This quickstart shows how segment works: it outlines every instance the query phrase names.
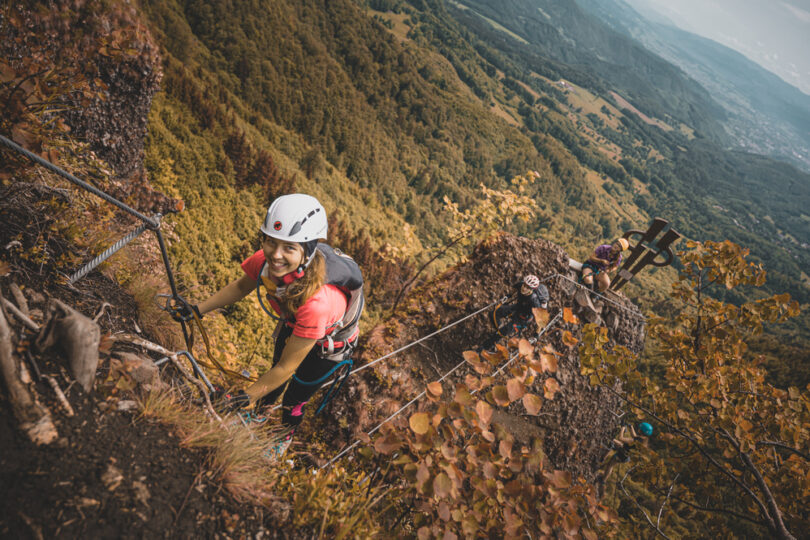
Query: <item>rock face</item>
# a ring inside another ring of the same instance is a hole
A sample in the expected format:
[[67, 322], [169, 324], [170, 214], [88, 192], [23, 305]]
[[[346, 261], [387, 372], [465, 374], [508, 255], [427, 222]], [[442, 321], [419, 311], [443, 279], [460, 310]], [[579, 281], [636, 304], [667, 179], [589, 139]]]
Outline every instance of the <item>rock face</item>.
[[106, 22], [98, 30], [126, 36], [121, 43], [130, 49], [124, 54], [111, 46], [92, 58], [92, 62], [85, 65], [85, 75], [102, 94], [89, 100], [77, 100], [73, 107], [65, 115], [65, 120], [71, 128], [72, 134], [88, 142], [93, 150], [114, 169], [116, 178], [125, 178], [140, 175], [143, 168], [143, 154], [148, 114], [154, 94], [158, 91], [162, 76], [158, 49], [148, 31], [137, 21], [135, 13], [123, 6], [106, 14]]
[[95, 152], [113, 167], [117, 178], [127, 178], [140, 175], [143, 168], [143, 155], [147, 121], [153, 95], [158, 91], [161, 77], [159, 60], [151, 43], [144, 41], [142, 54], [125, 58], [100, 56], [96, 64], [98, 78], [108, 87], [101, 97], [97, 97], [67, 113], [66, 120], [71, 127], [73, 134], [88, 141]]
[[[111, 187], [104, 189], [111, 195], [146, 213], [166, 213], [177, 206], [177, 202], [154, 190], [149, 183], [143, 163], [148, 116], [155, 93], [159, 90], [162, 73], [158, 48], [148, 30], [138, 19], [138, 15], [132, 7], [122, 3], [109, 5], [103, 12], [90, 14], [72, 12], [69, 0], [55, 0], [55, 8], [69, 14], [63, 24], [54, 24], [51, 38], [57, 42], [70, 43], [86, 52], [87, 56], [79, 61], [57, 57], [55, 69], [65, 68], [59, 62], [71, 62], [72, 68], [78, 66], [89, 85], [89, 91], [75, 92], [66, 99], [68, 106], [62, 116], [73, 137], [88, 143], [90, 149], [112, 167]], [[78, 39], [74, 30], [79, 26], [85, 33]]]
[[[395, 315], [366, 333], [365, 348], [360, 354], [358, 365], [378, 358], [469, 314], [514, 291], [513, 286], [527, 273], [533, 273], [546, 280], [550, 295], [549, 312], [552, 317], [561, 310], [575, 305], [574, 295], [580, 287], [554, 274], [568, 275], [568, 256], [562, 248], [543, 239], [533, 240], [501, 234], [481, 243], [471, 255], [468, 262], [446, 272], [430, 283], [411, 293], [404, 305]], [[495, 420], [506, 426], [518, 440], [526, 441], [535, 436], [542, 438], [545, 452], [554, 466], [593, 481], [617, 427], [618, 400], [604, 389], [592, 387], [580, 373], [577, 348], [565, 346], [561, 333], [566, 329], [579, 338], [582, 326], [561, 321], [544, 335], [536, 346], [551, 345], [560, 355], [556, 377], [561, 389], [552, 400], [545, 400], [540, 416], [528, 417], [520, 404], [515, 404], [495, 416]], [[355, 417], [362, 430], [368, 430], [423, 390], [426, 383], [435, 380], [461, 362], [463, 350], [473, 350], [493, 333], [492, 308], [363, 372], [362, 381], [355, 381], [336, 406], [344, 414]], [[644, 345], [644, 320], [630, 314], [639, 311], [625, 297], [617, 295], [599, 309], [599, 318], [610, 322], [609, 335], [615, 341], [638, 353]], [[546, 374], [536, 379], [532, 391], [541, 395]], [[454, 381], [462, 381], [469, 368], [464, 366], [452, 376]], [[373, 403], [373, 411], [357, 405], [362, 402]]]

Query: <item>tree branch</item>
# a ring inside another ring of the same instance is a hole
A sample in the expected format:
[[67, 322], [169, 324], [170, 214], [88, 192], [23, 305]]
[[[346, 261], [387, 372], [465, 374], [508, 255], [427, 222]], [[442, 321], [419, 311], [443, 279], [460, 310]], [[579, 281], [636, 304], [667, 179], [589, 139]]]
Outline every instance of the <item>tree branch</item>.
[[666, 539], [669, 540], [669, 537], [661, 531], [659, 527], [654, 524], [645, 510], [636, 499], [629, 494], [624, 485], [624, 481], [627, 477], [636, 467], [632, 467], [625, 473], [622, 479], [619, 483], [619, 485], [626, 497], [630, 499], [639, 509], [651, 528], [652, 528], [659, 534]]
[[756, 466], [751, 459], [749, 454], [742, 451], [741, 444], [724, 429], [721, 429], [717, 431], [733, 445], [749, 470], [754, 476], [758, 486], [765, 498], [768, 507], [766, 514], [771, 532], [778, 534], [780, 538], [784, 539], [795, 540], [791, 533], [786, 529], [781, 512], [767, 484]]
[[36, 332], [39, 332], [40, 328], [38, 324], [33, 321], [19, 309], [13, 303], [7, 299], [3, 297], [2, 300], [2, 304], [26, 326], [30, 329]]
[[393, 313], [406, 290], [427, 267], [438, 258], [449, 250], [454, 245], [472, 234], [473, 229], [466, 234], [460, 236], [444, 246], [444, 247], [419, 268], [415, 273], [400, 289], [391, 309], [391, 313]]
[[808, 461], [810, 461], [810, 455], [802, 452], [786, 444], [774, 441], [760, 441], [756, 443], [756, 446], [772, 446], [783, 449], [787, 450], [803, 458]]
[[672, 498], [695, 509], [707, 512], [713, 512], [727, 514], [742, 520], [744, 520], [759, 526], [765, 527], [765, 524], [760, 521], [755, 520], [748, 516], [723, 508], [708, 507], [699, 505], [696, 503], [691, 502], [676, 495], [672, 495]]
[[656, 527], [659, 527], [662, 514], [664, 508], [669, 499], [678, 477], [679, 477], [680, 473], [678, 473], [673, 480], [672, 484], [671, 484], [666, 497], [659, 510], [658, 516], [657, 518]]
[[721, 464], [716, 461], [694, 438], [683, 430], [661, 418], [644, 406], [636, 403], [617, 392], [607, 385], [601, 386], [632, 406], [637, 408], [643, 411], [656, 420], [670, 429], [670, 430], [679, 434], [688, 441], [715, 467], [723, 474], [743, 489], [743, 491], [751, 497], [765, 516], [769, 515], [768, 511], [765, 505], [749, 487]]

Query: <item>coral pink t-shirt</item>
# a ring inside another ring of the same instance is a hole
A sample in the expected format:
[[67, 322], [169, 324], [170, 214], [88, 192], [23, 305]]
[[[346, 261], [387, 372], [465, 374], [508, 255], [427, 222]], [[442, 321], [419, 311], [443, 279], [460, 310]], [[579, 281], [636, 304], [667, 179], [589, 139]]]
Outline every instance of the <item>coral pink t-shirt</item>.
[[[293, 328], [293, 335], [303, 338], [314, 339], [322, 339], [329, 333], [328, 329], [334, 324], [342, 319], [348, 304], [346, 295], [337, 287], [333, 285], [327, 284], [322, 287], [299, 308], [294, 315], [294, 322], [287, 321], [287, 324]], [[266, 262], [263, 250], [259, 250], [241, 263], [243, 271], [253, 280], [258, 280], [262, 265]], [[277, 298], [268, 293], [267, 297], [272, 307], [280, 316], [284, 316]], [[279, 283], [278, 279], [264, 272], [264, 276], [270, 278], [274, 283]]]

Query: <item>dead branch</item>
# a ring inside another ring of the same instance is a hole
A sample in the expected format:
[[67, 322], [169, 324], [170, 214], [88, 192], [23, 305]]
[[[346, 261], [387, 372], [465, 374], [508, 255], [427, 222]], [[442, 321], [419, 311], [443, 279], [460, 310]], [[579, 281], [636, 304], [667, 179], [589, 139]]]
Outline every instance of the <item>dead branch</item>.
[[18, 510], [18, 514], [29, 527], [33, 535], [36, 540], [43, 540], [43, 535], [40, 527], [36, 525], [34, 521], [22, 512]]
[[780, 448], [791, 452], [803, 458], [808, 461], [810, 461], [810, 455], [807, 454], [786, 444], [774, 441], [758, 441], [755, 446], [771, 446], [776, 448]]
[[638, 508], [646, 520], [650, 527], [663, 537], [669, 540], [669, 537], [660, 530], [651, 520], [648, 514], [636, 499], [629, 494], [624, 485], [624, 482], [627, 477], [636, 467], [632, 467], [625, 473], [622, 479], [619, 483], [620, 487], [624, 493]]
[[34, 371], [36, 377], [36, 381], [39, 381], [41, 378], [41, 372], [37, 364], [30, 351], [31, 350], [25, 349], [24, 353]]
[[[755, 520], [748, 516], [725, 508], [702, 506], [676, 495], [671, 495], [671, 497], [679, 502], [698, 510], [705, 512], [726, 514], [761, 527], [766, 527], [763, 522]], [[658, 490], [659, 492], [663, 492], [662, 490]]]
[[44, 375], [43, 379], [44, 378], [52, 388], [56, 395], [59, 402], [65, 410], [68, 417], [72, 417], [75, 414], [70, 404], [65, 395], [54, 378], [48, 375]]
[[19, 374], [21, 382], [27, 385], [33, 382], [30, 374], [24, 362], [20, 361], [18, 365], [19, 370]]
[[791, 540], [795, 540], [795, 537], [788, 531], [784, 522], [781, 510], [768, 485], [757, 466], [755, 465], [747, 452], [743, 452], [741, 444], [726, 430], [721, 428], [718, 432], [727, 440], [731, 443], [750, 472], [752, 473], [763, 496], [768, 509], [764, 516], [772, 533], [782, 539]]
[[17, 305], [22, 313], [30, 318], [30, 313], [28, 305], [24, 295], [19, 287], [15, 282], [11, 282], [9, 287]]
[[205, 401], [207, 412], [221, 424], [222, 420], [215, 411], [212, 405], [208, 391], [202, 381], [191, 375], [179, 361], [177, 357], [177, 353], [171, 351], [159, 345], [139, 337], [128, 334], [120, 334], [113, 337], [117, 341], [126, 341], [162, 355], [166, 356], [180, 372], [186, 380], [197, 386]]
[[664, 508], [666, 505], [671, 495], [672, 491], [679, 476], [679, 472], [675, 477], [669, 489], [666, 497], [659, 510], [656, 525], [658, 527], [660, 527], [660, 522]]
[[23, 432], [36, 444], [49, 444], [58, 438], [58, 433], [51, 419], [50, 413], [47, 408], [36, 402], [20, 379], [18, 365], [13, 356], [12, 352], [11, 331], [4, 313], [0, 308], [0, 372], [5, 382], [13, 412], [18, 421]]
[[24, 313], [11, 302], [8, 299], [2, 298], [2, 304], [17, 318], [26, 326], [30, 329], [34, 331], [39, 332], [40, 328], [38, 324], [33, 321]]
[[140, 337], [129, 334], [117, 334], [112, 337], [116, 341], [125, 341], [142, 347], [150, 351], [169, 357], [175, 355], [175, 353], [158, 344], [151, 342]]
[[109, 303], [105, 302], [104, 302], [93, 319], [93, 322], [98, 322], [98, 320], [104, 312], [105, 308], [112, 308], [112, 307]]
[[48, 307], [49, 313], [48, 321], [39, 334], [36, 341], [36, 346], [41, 352], [53, 346], [58, 346], [67, 357], [72, 375], [87, 393], [92, 388], [98, 363], [98, 348], [100, 340], [100, 329], [97, 324], [82, 314], [57, 299], [51, 299]]
[[179, 361], [176, 354], [173, 354], [168, 357], [172, 363], [180, 372], [186, 380], [197, 386], [204, 400], [207, 411], [209, 415], [220, 423], [222, 423], [221, 417], [216, 413], [210, 400], [208, 390], [205, 386], [202, 381], [197, 378], [192, 376]]

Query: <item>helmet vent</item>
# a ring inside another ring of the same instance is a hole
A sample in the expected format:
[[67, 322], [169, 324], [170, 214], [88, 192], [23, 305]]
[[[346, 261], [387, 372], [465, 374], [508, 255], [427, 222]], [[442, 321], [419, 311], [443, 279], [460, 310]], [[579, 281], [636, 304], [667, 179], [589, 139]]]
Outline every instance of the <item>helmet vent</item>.
[[[308, 213], [303, 219], [295, 223], [292, 227], [289, 234], [292, 235], [297, 234], [301, 229], [301, 228], [306, 221], [321, 210], [320, 208], [316, 208]], [[304, 238], [308, 240], [308, 237]]]

